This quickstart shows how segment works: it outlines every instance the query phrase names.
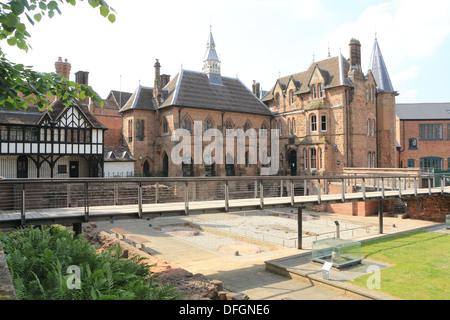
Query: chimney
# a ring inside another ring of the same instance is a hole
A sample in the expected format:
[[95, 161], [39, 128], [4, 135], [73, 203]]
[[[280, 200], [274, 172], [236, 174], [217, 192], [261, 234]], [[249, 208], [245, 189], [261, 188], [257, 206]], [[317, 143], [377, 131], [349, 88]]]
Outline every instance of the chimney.
[[256, 97], [261, 98], [260, 87], [260, 83], [257, 83], [255, 79], [253, 82], [252, 89], [253, 93]]
[[350, 47], [350, 64], [352, 69], [354, 70], [361, 71], [362, 73], [361, 60], [361, 44], [359, 40], [352, 38], [349, 45]]
[[62, 75], [63, 75], [68, 81], [70, 77], [71, 65], [66, 58], [64, 62], [63, 62], [61, 57], [59, 57], [57, 62], [55, 62], [55, 65], [56, 73]]
[[161, 88], [164, 88], [170, 81], [170, 75], [164, 74], [160, 76], [161, 80]]
[[79, 72], [75, 73], [76, 81], [76, 83], [81, 84], [88, 86], [89, 84], [88, 77], [89, 79], [89, 72], [81, 71], [77, 71]]
[[156, 62], [154, 66], [155, 70], [155, 76], [153, 92], [153, 97], [156, 102], [157, 105], [160, 105], [161, 101], [162, 94], [161, 93], [161, 73], [160, 75], [161, 66], [159, 62], [159, 59], [156, 59]]

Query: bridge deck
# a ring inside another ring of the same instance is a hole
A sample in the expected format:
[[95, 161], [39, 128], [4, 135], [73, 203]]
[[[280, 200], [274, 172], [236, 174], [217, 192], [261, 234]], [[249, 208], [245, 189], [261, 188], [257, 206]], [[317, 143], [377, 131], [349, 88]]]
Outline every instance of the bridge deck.
[[[85, 207], [67, 208], [34, 209], [26, 210], [25, 215], [25, 224], [74, 223], [114, 219], [126, 219], [139, 217], [139, 208], [137, 204], [132, 205], [100, 206], [89, 206], [87, 214]], [[428, 188], [415, 190], [411, 188], [404, 190], [390, 190], [378, 191], [350, 193], [346, 193], [343, 201], [342, 194], [325, 194], [321, 195], [297, 196], [294, 197], [294, 207], [310, 206], [320, 204], [326, 204], [352, 202], [373, 201], [382, 199], [405, 198], [418, 196], [441, 195], [450, 195], [450, 187], [438, 188]], [[142, 217], [149, 216], [156, 216], [168, 214], [186, 214], [186, 202], [177, 202], [175, 203], [166, 203], [142, 204]], [[188, 204], [188, 213], [205, 213], [222, 212], [226, 211], [226, 202], [223, 200], [215, 200], [211, 201], [190, 201]], [[228, 200], [228, 211], [256, 210], [261, 208], [261, 198]], [[8, 227], [19, 226], [23, 224], [22, 217], [20, 210], [14, 211], [0, 211], [0, 227]], [[292, 197], [274, 197], [272, 198], [263, 198], [263, 208], [278, 207], [288, 207], [292, 206]]]

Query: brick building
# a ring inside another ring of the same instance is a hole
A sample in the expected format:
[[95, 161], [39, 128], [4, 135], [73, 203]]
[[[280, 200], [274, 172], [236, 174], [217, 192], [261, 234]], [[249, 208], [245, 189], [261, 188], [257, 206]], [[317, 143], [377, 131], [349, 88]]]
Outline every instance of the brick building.
[[[136, 173], [146, 176], [154, 175], [163, 176], [214, 176], [237, 175], [258, 175], [261, 167], [261, 162], [248, 159], [248, 145], [246, 146], [245, 161], [239, 162], [235, 152], [222, 155], [222, 160], [215, 163], [207, 159], [220, 156], [213, 151], [206, 159], [194, 159], [194, 141], [192, 141], [190, 159], [184, 159], [180, 165], [172, 161], [172, 151], [176, 144], [171, 139], [172, 133], [177, 129], [185, 129], [192, 135], [195, 129], [199, 129], [202, 134], [209, 129], [216, 129], [225, 136], [226, 129], [253, 128], [257, 131], [261, 129], [270, 129], [270, 125], [273, 114], [266, 105], [249, 90], [239, 79], [222, 76], [220, 65], [213, 37], [210, 32], [202, 72], [182, 70], [172, 79], [169, 75], [161, 74], [161, 63], [157, 60], [154, 66], [155, 70], [155, 81], [153, 87], [139, 86], [120, 111], [123, 117], [123, 124], [122, 133], [129, 149], [136, 160], [135, 169]], [[212, 142], [202, 142], [203, 149]]]
[[[340, 172], [344, 167], [377, 168], [392, 168], [396, 166], [395, 151], [396, 144], [395, 129], [395, 99], [398, 93], [394, 90], [377, 40], [374, 46], [369, 71], [364, 75], [361, 65], [361, 43], [353, 38], [350, 42], [350, 59], [346, 59], [341, 55], [312, 63], [306, 71], [279, 78], [273, 87], [262, 99], [273, 112], [274, 116], [270, 127], [279, 129], [281, 138], [280, 163], [286, 173], [295, 175], [313, 172]], [[258, 95], [258, 86], [255, 82], [254, 91]]]
[[414, 104], [397, 104], [397, 135], [399, 136], [398, 163], [398, 168], [420, 168], [424, 171], [428, 172], [433, 171], [450, 171], [450, 103], [416, 103]]

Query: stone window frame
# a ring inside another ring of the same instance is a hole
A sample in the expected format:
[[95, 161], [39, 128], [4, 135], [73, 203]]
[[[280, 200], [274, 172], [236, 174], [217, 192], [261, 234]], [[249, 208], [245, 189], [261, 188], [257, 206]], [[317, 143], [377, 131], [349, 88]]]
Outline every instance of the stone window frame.
[[316, 114], [312, 114], [309, 116], [310, 124], [310, 132], [313, 133], [317, 133], [318, 131], [317, 115]]
[[[321, 114], [320, 121], [321, 132], [327, 132], [328, 130], [328, 118], [326, 114]], [[324, 126], [325, 124], [325, 128], [324, 130]]]

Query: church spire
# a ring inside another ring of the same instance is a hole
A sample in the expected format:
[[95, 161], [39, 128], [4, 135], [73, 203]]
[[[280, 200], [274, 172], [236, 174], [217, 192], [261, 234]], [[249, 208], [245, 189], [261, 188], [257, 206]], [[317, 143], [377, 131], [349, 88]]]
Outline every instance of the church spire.
[[222, 84], [221, 72], [220, 61], [216, 51], [216, 47], [212, 33], [211, 26], [210, 28], [210, 32], [207, 43], [207, 49], [203, 61], [204, 63], [202, 71], [207, 74], [209, 79], [211, 83], [216, 84]]
[[372, 53], [372, 57], [370, 63], [369, 69], [371, 70], [376, 82], [379, 91], [391, 92], [395, 92], [391, 82], [389, 74], [382, 54], [380, 48], [377, 37], [376, 35], [374, 47]]

